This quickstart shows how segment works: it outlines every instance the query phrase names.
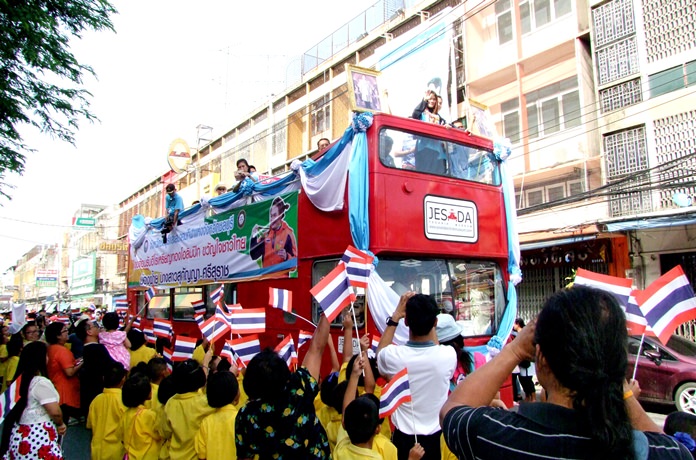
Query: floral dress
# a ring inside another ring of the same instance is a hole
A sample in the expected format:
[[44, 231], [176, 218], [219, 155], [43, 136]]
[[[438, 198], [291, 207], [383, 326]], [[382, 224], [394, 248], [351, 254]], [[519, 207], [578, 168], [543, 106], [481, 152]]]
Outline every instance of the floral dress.
[[329, 443], [324, 429], [316, 416], [313, 402], [318, 392], [318, 384], [306, 368], [300, 368], [290, 377], [283, 393], [274, 401], [249, 400], [238, 412], [235, 425], [237, 454], [237, 458], [250, 458], [257, 454], [260, 460], [272, 458], [280, 460], [297, 458], [310, 459], [331, 459]]
[[28, 460], [62, 460], [63, 456], [56, 428], [51, 418], [43, 405], [49, 403], [59, 403], [59, 395], [50, 380], [41, 376], [35, 376], [29, 385], [27, 406], [23, 412], [18, 423], [12, 429], [9, 448], [3, 460], [13, 460], [17, 459]]
[[126, 370], [130, 370], [130, 354], [124, 343], [127, 337], [126, 333], [122, 331], [105, 331], [99, 333], [99, 342], [106, 347], [112, 359], [123, 364]]

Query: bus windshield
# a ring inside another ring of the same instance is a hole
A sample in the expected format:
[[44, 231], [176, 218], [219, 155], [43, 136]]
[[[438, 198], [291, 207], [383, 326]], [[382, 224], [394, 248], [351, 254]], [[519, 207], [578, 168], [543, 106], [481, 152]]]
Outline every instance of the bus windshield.
[[500, 185], [500, 176], [498, 172], [498, 165], [492, 153], [484, 149], [467, 145], [450, 140], [438, 139], [424, 135], [390, 128], [385, 128], [380, 131], [379, 138], [379, 154], [382, 164], [388, 167], [457, 178], [493, 185]]

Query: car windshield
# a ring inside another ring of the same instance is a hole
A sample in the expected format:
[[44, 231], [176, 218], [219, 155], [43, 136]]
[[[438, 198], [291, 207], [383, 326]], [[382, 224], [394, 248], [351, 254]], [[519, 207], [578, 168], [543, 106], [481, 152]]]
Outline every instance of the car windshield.
[[695, 343], [684, 338], [676, 335], [672, 335], [667, 343], [667, 347], [682, 355], [696, 358], [696, 343]]

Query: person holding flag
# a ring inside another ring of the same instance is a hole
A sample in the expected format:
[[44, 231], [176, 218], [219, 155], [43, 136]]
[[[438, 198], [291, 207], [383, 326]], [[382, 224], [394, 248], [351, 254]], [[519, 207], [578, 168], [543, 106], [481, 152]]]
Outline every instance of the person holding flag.
[[[450, 383], [457, 365], [457, 356], [453, 347], [438, 344], [436, 330], [439, 309], [434, 299], [426, 295], [409, 291], [402, 295], [393, 315], [387, 319], [387, 325], [377, 350], [377, 361], [380, 374], [391, 380], [407, 367], [412, 399], [399, 405], [390, 417], [395, 427], [392, 439], [398, 450], [399, 460], [407, 460], [411, 448], [419, 442], [425, 451], [424, 459], [440, 460], [441, 456], [440, 447], [440, 438], [441, 432], [438, 417], [439, 409], [446, 400]], [[409, 341], [404, 345], [392, 345], [395, 330], [401, 318], [405, 320], [405, 324], [409, 327]]]
[[[630, 459], [691, 459], [689, 451], [677, 441], [663, 434], [638, 403], [625, 378], [627, 365], [627, 334], [624, 314], [613, 294], [590, 287], [578, 285], [555, 293], [546, 302], [536, 322], [531, 322], [493, 359], [472, 373], [453, 391], [439, 412], [445, 441], [454, 454], [461, 459], [482, 459], [519, 458], [522, 451], [525, 458]], [[502, 384], [516, 366], [524, 359], [534, 360], [537, 366], [537, 376], [547, 395], [547, 403], [520, 404], [518, 413], [487, 407]]]
[[247, 367], [243, 382], [243, 386], [249, 400], [238, 412], [235, 425], [236, 437], [237, 459], [263, 458], [279, 458], [326, 459], [332, 457], [326, 433], [316, 416], [313, 402], [319, 391], [318, 381], [322, 355], [329, 336], [329, 324], [326, 316], [322, 315], [301, 366], [296, 372], [291, 373], [286, 362], [271, 349], [266, 349], [252, 358]]

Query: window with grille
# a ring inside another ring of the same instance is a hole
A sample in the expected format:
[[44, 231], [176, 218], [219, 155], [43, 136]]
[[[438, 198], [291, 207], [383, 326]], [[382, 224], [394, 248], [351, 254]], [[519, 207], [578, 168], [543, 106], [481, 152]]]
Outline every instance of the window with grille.
[[285, 122], [280, 122], [273, 125], [272, 144], [272, 155], [280, 155], [285, 154], [287, 146], [287, 126]]
[[312, 137], [321, 134], [330, 129], [330, 98], [328, 94], [318, 99], [311, 104], [311, 117]]
[[528, 189], [523, 193], [517, 189], [515, 197], [518, 209], [536, 206], [546, 203], [555, 204], [553, 203], [559, 201], [569, 196], [580, 194], [584, 191], [582, 180], [575, 179], [575, 180], [556, 182]]
[[613, 0], [592, 9], [592, 19], [594, 27], [595, 62], [599, 85], [605, 85], [617, 80], [622, 79], [639, 72], [639, 67], [635, 21], [635, 14], [632, 0]]
[[542, 188], [527, 191], [526, 196], [526, 203], [527, 207], [530, 207], [542, 204], [544, 201], [544, 189]]
[[637, 127], [605, 135], [603, 140], [604, 146], [608, 179], [610, 180], [643, 170], [648, 167], [648, 157], [647, 152], [644, 126]]
[[599, 93], [602, 113], [608, 112], [633, 105], [642, 102], [641, 79], [637, 78], [617, 85], [600, 90]]

